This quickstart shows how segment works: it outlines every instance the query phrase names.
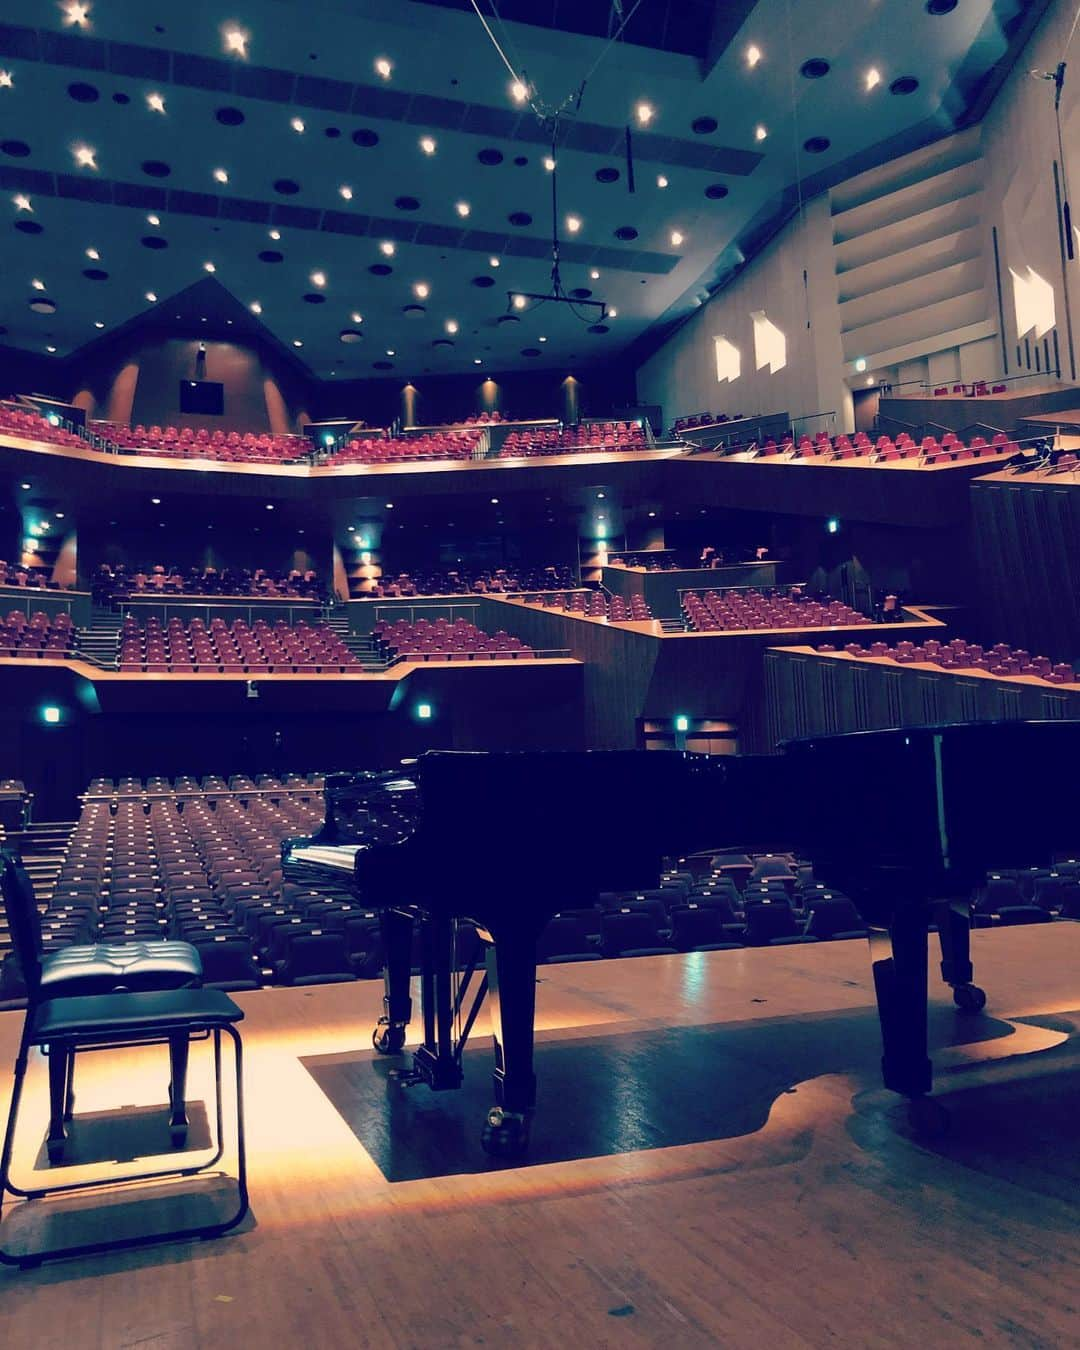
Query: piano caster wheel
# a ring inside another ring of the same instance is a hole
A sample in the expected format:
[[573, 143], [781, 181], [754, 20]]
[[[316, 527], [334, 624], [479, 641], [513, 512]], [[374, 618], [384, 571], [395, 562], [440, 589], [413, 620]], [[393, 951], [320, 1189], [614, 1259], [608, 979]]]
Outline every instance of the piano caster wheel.
[[935, 1098], [924, 1096], [911, 1099], [908, 1104], [908, 1118], [912, 1131], [917, 1137], [929, 1140], [941, 1138], [948, 1132], [950, 1125], [950, 1116], [948, 1110]]
[[972, 1013], [981, 1011], [986, 1006], [987, 996], [983, 989], [973, 984], [954, 985], [953, 992], [954, 1003], [960, 1011]]
[[482, 1148], [491, 1156], [499, 1158], [512, 1158], [520, 1156], [527, 1150], [529, 1139], [529, 1123], [527, 1118], [521, 1114], [506, 1112], [498, 1107], [493, 1107], [488, 1114], [481, 1137]]
[[374, 1031], [372, 1037], [373, 1046], [378, 1053], [385, 1055], [399, 1054], [405, 1044], [406, 1030], [404, 1026], [390, 1023], [384, 1018], [379, 1021]]

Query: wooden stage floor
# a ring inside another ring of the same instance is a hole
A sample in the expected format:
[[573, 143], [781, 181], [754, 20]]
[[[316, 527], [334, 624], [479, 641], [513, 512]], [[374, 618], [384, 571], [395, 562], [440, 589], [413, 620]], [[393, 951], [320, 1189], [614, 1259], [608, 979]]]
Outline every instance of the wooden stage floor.
[[[939, 1093], [953, 1109], [953, 1131], [930, 1144], [910, 1136], [903, 1107], [880, 1087], [867, 949], [861, 942], [544, 967], [539, 988], [541, 1103], [531, 1164], [501, 1167], [478, 1160], [474, 1143], [488, 1095], [488, 1038], [469, 1055], [470, 1092], [436, 1095], [390, 1083], [369, 1049], [382, 995], [376, 982], [239, 995], [245, 1010], [252, 1216], [238, 1232], [210, 1244], [166, 1246], [0, 1274], [0, 1344], [7, 1350], [196, 1350], [203, 1347], [600, 1347], [1065, 1346], [1080, 1335], [1080, 924], [977, 931], [974, 958], [990, 999], [985, 1018], [959, 1018], [937, 982], [932, 1020]], [[131, 1157], [143, 1108], [164, 1101], [164, 1055], [145, 1050], [87, 1056], [80, 1066], [78, 1143], [93, 1153], [93, 1115], [122, 1109]], [[10, 1245], [34, 1222], [53, 1236], [87, 1216], [64, 1200], [11, 1208]], [[18, 1149], [24, 1179], [42, 1140], [45, 1069], [33, 1065]], [[0, 1014], [4, 1109], [21, 1013]], [[120, 1226], [136, 1192], [98, 1197], [94, 1222]], [[176, 1201], [149, 1197], [138, 1212], [151, 1220]], [[209, 1100], [200, 1052], [192, 1091]]]

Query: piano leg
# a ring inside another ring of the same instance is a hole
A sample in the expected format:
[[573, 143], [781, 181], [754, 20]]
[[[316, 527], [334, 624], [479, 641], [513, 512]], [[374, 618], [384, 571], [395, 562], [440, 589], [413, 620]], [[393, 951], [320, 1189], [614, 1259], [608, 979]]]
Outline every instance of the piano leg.
[[407, 1027], [411, 1019], [412, 1009], [410, 993], [412, 952], [413, 919], [410, 914], [387, 908], [380, 913], [380, 928], [385, 954], [384, 981], [384, 1012], [373, 1033], [373, 1046], [380, 1054], [398, 1054], [404, 1046]]
[[423, 920], [422, 1010], [424, 1026], [424, 1042], [413, 1056], [413, 1067], [409, 1077], [413, 1081], [423, 1081], [434, 1090], [456, 1089], [462, 1085], [462, 1068], [454, 1038], [454, 998], [453, 921], [445, 913], [433, 913]]
[[522, 1154], [528, 1146], [530, 1124], [536, 1101], [536, 1082], [533, 1065], [536, 971], [536, 936], [530, 932], [513, 931], [498, 935], [487, 950], [488, 994], [491, 1012], [496, 1066], [493, 1078], [496, 1103], [489, 1112], [482, 1134], [482, 1144], [486, 1152], [499, 1157], [513, 1157]]
[[979, 1012], [986, 1006], [986, 993], [973, 982], [974, 972], [970, 956], [971, 917], [969, 904], [963, 900], [941, 901], [935, 908], [935, 916], [938, 927], [942, 958], [941, 969], [943, 981], [952, 987], [954, 1002], [962, 1012]]
[[928, 910], [919, 905], [906, 905], [895, 912], [888, 936], [874, 935], [871, 939], [871, 954], [883, 1044], [882, 1075], [886, 1087], [910, 1099], [913, 1124], [923, 1133], [943, 1128], [944, 1110], [927, 1096], [932, 1088], [932, 1063], [928, 1054]]

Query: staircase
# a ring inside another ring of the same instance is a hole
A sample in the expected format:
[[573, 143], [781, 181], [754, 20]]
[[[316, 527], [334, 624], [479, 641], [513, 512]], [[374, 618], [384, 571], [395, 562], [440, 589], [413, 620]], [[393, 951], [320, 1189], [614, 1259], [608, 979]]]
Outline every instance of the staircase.
[[122, 617], [106, 607], [94, 606], [89, 627], [81, 630], [78, 651], [79, 657], [107, 669], [115, 669]]
[[680, 616], [679, 618], [661, 618], [659, 621], [662, 633], [682, 633], [687, 631], [686, 624]]
[[386, 664], [376, 647], [374, 639], [370, 634], [357, 633], [350, 630], [347, 615], [331, 613], [325, 619], [327, 626], [339, 637], [351, 654], [357, 657], [364, 671], [379, 672], [385, 670]]
[[[3, 841], [5, 846], [19, 855], [32, 883], [39, 908], [51, 898], [58, 879], [63, 859], [75, 821], [60, 821], [29, 825], [25, 829], [7, 831]], [[11, 943], [6, 918], [0, 908], [0, 958], [10, 949]]]

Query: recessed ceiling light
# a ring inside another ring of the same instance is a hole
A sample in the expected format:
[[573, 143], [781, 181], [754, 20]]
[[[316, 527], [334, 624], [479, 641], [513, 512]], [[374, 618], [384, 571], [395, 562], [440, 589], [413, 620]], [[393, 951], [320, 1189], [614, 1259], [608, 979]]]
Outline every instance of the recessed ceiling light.
[[320, 270], [317, 270], [311, 273], [310, 278], [311, 284], [320, 288], [325, 287], [327, 280], [325, 273]]
[[381, 253], [385, 256], [390, 257], [394, 256], [396, 249], [394, 242], [388, 240], [380, 241], [379, 248]]
[[65, 519], [65, 513], [59, 511], [55, 513], [55, 519]]
[[445, 323], [445, 331], [450, 334], [456, 334], [459, 330], [459, 325], [457, 321], [453, 319], [448, 319]]
[[148, 108], [153, 111], [164, 114], [165, 112], [165, 102], [163, 96], [159, 93], [153, 92], [147, 94], [146, 101]]
[[522, 104], [528, 99], [528, 88], [526, 84], [519, 80], [515, 79], [510, 83], [509, 90], [510, 96], [516, 104]]
[[303, 134], [306, 129], [303, 119], [294, 116], [290, 121], [290, 126], [297, 134]]
[[77, 144], [72, 149], [72, 154], [77, 166], [97, 169], [96, 158], [96, 151], [92, 148], [84, 144]]
[[865, 85], [867, 92], [871, 91], [880, 83], [882, 78], [880, 72], [877, 68], [873, 67], [866, 72], [864, 79]]
[[350, 316], [352, 322], [358, 324], [363, 322], [363, 316], [358, 312], [353, 312]]
[[468, 202], [462, 201], [458, 201], [455, 205], [455, 209], [458, 215], [463, 218], [468, 217], [471, 211], [471, 208]]
[[499, 257], [493, 256], [489, 258], [489, 266], [493, 268], [497, 268], [501, 265]]
[[249, 307], [252, 313], [258, 315], [262, 313], [262, 304], [257, 300], [252, 302]]
[[582, 223], [581, 219], [573, 215], [566, 216], [566, 227], [569, 233], [575, 234], [581, 229]]
[[95, 329], [100, 329], [98, 330], [104, 329], [105, 325], [102, 321], [95, 321], [94, 325]]
[[616, 308], [612, 307], [606, 311], [607, 317], [612, 318], [616, 318], [618, 312]]
[[348, 185], [342, 185], [339, 189], [339, 195], [346, 201], [352, 200], [353, 196], [353, 189]]
[[667, 177], [663, 175], [658, 175], [657, 180], [657, 188], [664, 189], [669, 186], [669, 181]]
[[13, 198], [13, 203], [17, 211], [25, 211], [33, 213], [33, 209], [31, 199], [24, 194], [16, 194]]
[[146, 300], [151, 303], [157, 303], [157, 297], [156, 293], [152, 291], [148, 291], [145, 295]]
[[216, 266], [212, 261], [207, 261], [202, 265], [205, 271], [212, 274], [216, 271]]
[[298, 339], [294, 339], [292, 345], [296, 348], [302, 348], [303, 344], [302, 340]]
[[526, 298], [523, 294], [515, 294], [512, 299], [512, 304], [514, 308], [520, 310], [525, 308], [527, 303]]
[[162, 500], [158, 497], [151, 498], [151, 503], [155, 505], [160, 505]]
[[243, 57], [247, 57], [247, 46], [250, 35], [235, 25], [226, 25], [222, 30], [222, 36], [224, 48], [227, 53]]
[[269, 238], [275, 241], [279, 241], [281, 237], [280, 231], [276, 229], [271, 229], [269, 232]]
[[88, 14], [90, 6], [77, 0], [69, 0], [62, 7], [65, 24], [81, 27], [89, 26]]
[[393, 67], [391, 61], [383, 56], [375, 60], [374, 65], [374, 69], [379, 76], [384, 79], [390, 79]]
[[499, 500], [496, 496], [490, 499], [490, 504], [495, 505], [499, 505]]
[[759, 124], [755, 129], [755, 139], [760, 142], [764, 140], [767, 136], [767, 130], [763, 125]]
[[99, 251], [95, 248], [89, 248], [84, 252], [87, 258], [95, 261], [100, 259]]
[[155, 227], [160, 226], [160, 218], [155, 214], [151, 214], [147, 216], [147, 223]]
[[46, 288], [45, 283], [41, 280], [36, 278], [31, 281], [32, 288], [39, 291], [44, 291]]
[[424, 136], [420, 138], [419, 145], [423, 153], [430, 156], [436, 153], [436, 141], [430, 136]]
[[28, 482], [22, 482], [19, 487], [23, 490], [30, 490], [32, 485]]
[[386, 509], [394, 509], [394, 502], [386, 502], [385, 505]]
[[482, 358], [477, 357], [472, 360], [474, 364], [478, 365], [482, 364]]
[[867, 377], [866, 382], [865, 382], [867, 386], [872, 386], [875, 382], [875, 376], [871, 375]]
[[430, 288], [428, 283], [420, 281], [414, 284], [413, 289], [416, 296], [421, 299], [426, 299], [430, 293]]
[[46, 348], [46, 351], [51, 354], [55, 354], [57, 350], [56, 346], [52, 345], [48, 345]]
[[229, 179], [227, 171], [223, 168], [218, 167], [213, 170], [213, 176], [214, 180], [222, 184], [228, 183]]
[[756, 45], [752, 44], [747, 47], [745, 54], [745, 58], [747, 66], [752, 69], [762, 60], [762, 52]]
[[679, 230], [673, 230], [670, 235], [670, 242], [673, 247], [680, 247], [684, 241], [684, 236]]
[[539, 342], [544, 343], [548, 340], [546, 336], [541, 335], [537, 338]]
[[590, 272], [590, 277], [592, 280], [596, 280], [600, 279], [600, 272], [593, 268]]
[[556, 161], [550, 156], [544, 156], [543, 165], [546, 171], [551, 172], [556, 168]]
[[386, 356], [393, 357], [396, 353], [394, 349], [386, 349]]
[[270, 511], [274, 510], [274, 505], [270, 503], [266, 504], [266, 508], [269, 512]]
[[655, 110], [649, 102], [641, 101], [636, 105], [635, 111], [635, 115], [640, 126], [648, 126], [655, 117]]
[[13, 88], [14, 82], [12, 72], [6, 69], [0, 69], [0, 88]]

